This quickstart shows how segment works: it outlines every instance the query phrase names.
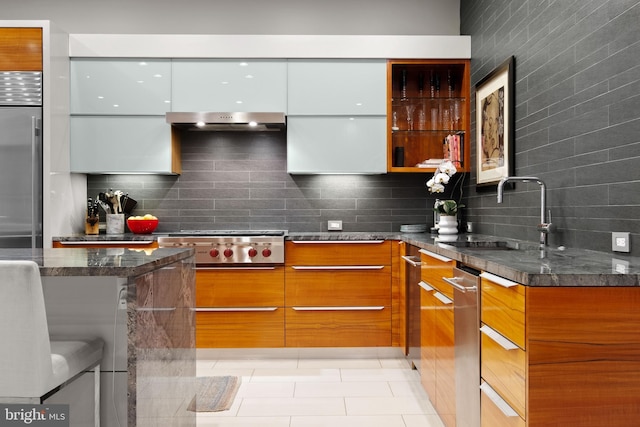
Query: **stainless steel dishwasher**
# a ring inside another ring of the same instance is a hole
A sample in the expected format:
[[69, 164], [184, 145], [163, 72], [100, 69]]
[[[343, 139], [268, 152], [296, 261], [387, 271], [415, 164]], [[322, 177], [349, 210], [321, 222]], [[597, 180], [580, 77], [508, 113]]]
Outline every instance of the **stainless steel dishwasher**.
[[469, 267], [460, 265], [454, 269], [454, 278], [442, 278], [454, 287], [454, 335], [455, 357], [456, 411], [456, 425], [468, 427], [480, 427], [480, 365], [479, 298], [480, 272]]

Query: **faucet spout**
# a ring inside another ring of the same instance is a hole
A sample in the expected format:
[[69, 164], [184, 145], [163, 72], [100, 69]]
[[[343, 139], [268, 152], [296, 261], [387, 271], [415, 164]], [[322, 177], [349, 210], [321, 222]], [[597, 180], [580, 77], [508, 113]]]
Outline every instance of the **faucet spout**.
[[499, 181], [497, 191], [497, 203], [502, 203], [503, 199], [504, 185], [508, 182], [536, 182], [540, 187], [541, 192], [540, 201], [541, 199], [540, 208], [540, 222], [537, 228], [540, 232], [540, 246], [541, 248], [547, 245], [547, 234], [552, 231], [552, 226], [551, 221], [547, 222], [546, 215], [546, 185], [540, 178], [534, 177], [518, 177], [512, 176], [510, 177], [504, 177]]

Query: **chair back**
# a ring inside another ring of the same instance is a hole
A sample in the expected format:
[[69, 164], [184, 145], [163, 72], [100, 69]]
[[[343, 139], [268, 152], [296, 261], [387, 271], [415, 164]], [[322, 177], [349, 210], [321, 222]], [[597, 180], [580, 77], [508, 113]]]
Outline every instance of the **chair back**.
[[0, 261], [0, 397], [30, 397], [41, 396], [47, 392], [52, 375], [51, 346], [49, 337], [42, 284], [38, 265], [32, 261]]

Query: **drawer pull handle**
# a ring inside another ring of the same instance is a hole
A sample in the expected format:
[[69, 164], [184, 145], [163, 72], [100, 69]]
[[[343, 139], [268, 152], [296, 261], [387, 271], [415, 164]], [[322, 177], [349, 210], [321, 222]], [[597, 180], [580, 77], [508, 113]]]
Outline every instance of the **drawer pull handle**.
[[420, 258], [415, 256], [401, 256], [401, 258], [407, 262], [409, 264], [414, 267], [420, 266], [421, 265]]
[[419, 250], [420, 253], [431, 257], [444, 262], [449, 262], [454, 261], [451, 259], [438, 254], [422, 249]]
[[279, 307], [211, 307], [209, 308], [196, 308], [195, 311], [198, 312], [271, 312], [276, 311]]
[[453, 300], [452, 300], [443, 294], [437, 291], [433, 293], [433, 296], [443, 303], [448, 305], [453, 303]]
[[297, 270], [379, 270], [384, 269], [384, 265], [373, 265], [369, 266], [365, 265], [366, 266], [292, 266], [292, 269]]
[[297, 240], [290, 241], [295, 244], [379, 244], [384, 243], [384, 240], [305, 240], [301, 241]]
[[298, 311], [379, 311], [384, 309], [384, 306], [338, 306], [334, 307], [328, 306], [322, 307], [316, 306], [318, 307], [292, 307], [293, 310]]
[[499, 345], [506, 350], [514, 350], [519, 348], [519, 347], [493, 329], [486, 325], [483, 325], [479, 330], [488, 337]]
[[480, 273], [480, 277], [484, 278], [494, 283], [504, 287], [509, 288], [518, 285], [518, 283], [509, 280], [493, 274], [485, 272]]
[[518, 413], [511, 408], [506, 401], [499, 396], [498, 393], [485, 382], [483, 382], [480, 386], [481, 391], [495, 404], [506, 417], [519, 417]]
[[149, 312], [168, 312], [175, 311], [177, 307], [140, 307], [136, 309], [136, 311]]
[[420, 287], [427, 291], [433, 291], [434, 289], [432, 286], [427, 283], [423, 281], [420, 281], [418, 284]]

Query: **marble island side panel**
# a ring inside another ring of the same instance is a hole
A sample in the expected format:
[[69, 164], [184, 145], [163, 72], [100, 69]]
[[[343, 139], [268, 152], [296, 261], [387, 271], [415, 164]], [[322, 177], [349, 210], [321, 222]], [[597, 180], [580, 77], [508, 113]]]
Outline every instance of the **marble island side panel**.
[[0, 249], [0, 259], [35, 261], [40, 266], [50, 333], [59, 336], [99, 336], [106, 342], [101, 368], [102, 393], [101, 398], [102, 426], [146, 426], [167, 425], [196, 426], [196, 414], [185, 409], [195, 394], [196, 359], [195, 344], [195, 265], [193, 249], [158, 249], [148, 252], [117, 248], [103, 249]]

